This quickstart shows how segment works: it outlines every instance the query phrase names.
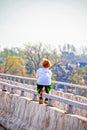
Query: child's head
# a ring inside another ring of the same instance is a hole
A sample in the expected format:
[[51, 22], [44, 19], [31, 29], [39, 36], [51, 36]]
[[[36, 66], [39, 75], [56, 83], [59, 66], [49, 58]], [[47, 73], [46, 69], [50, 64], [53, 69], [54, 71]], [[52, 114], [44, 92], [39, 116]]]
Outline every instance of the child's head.
[[43, 59], [42, 63], [42, 67], [46, 68], [50, 68], [51, 66], [51, 62], [47, 59]]

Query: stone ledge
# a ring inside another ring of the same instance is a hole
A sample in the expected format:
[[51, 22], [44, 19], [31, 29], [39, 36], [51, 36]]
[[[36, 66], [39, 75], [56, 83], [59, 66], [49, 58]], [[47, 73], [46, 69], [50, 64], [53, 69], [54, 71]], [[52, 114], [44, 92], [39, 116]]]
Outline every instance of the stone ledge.
[[0, 95], [0, 120], [1, 124], [7, 128], [7, 129], [14, 130], [20, 130], [22, 129], [27, 130], [31, 129], [29, 130], [58, 130], [87, 130], [87, 118], [81, 116], [70, 114], [66, 114], [65, 111], [63, 111], [60, 109], [53, 107], [48, 106], [44, 104], [40, 104], [37, 102], [29, 100], [28, 98], [19, 96], [15, 94], [10, 94], [6, 92], [2, 92]]

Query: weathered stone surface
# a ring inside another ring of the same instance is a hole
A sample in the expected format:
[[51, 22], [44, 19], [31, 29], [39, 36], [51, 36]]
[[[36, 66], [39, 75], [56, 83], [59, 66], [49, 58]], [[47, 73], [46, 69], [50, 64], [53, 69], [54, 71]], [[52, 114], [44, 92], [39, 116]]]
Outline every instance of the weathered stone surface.
[[[80, 96], [78, 95], [74, 95], [70, 93], [71, 94], [67, 93], [66, 93], [58, 91], [53, 90], [52, 89], [51, 94], [59, 96], [73, 100], [87, 104], [87, 98], [85, 97]], [[4, 79], [0, 79], [0, 80], [4, 82], [9, 82], [7, 83], [18, 85], [23, 87], [32, 89], [36, 90], [36, 87], [31, 85], [23, 84], [16, 82]], [[86, 117], [87, 117], [87, 110], [82, 109], [75, 107], [73, 107], [73, 113], [79, 115]], [[67, 111], [67, 105], [64, 103], [63, 103], [56, 101], [52, 101], [52, 106], [56, 107], [63, 110]], [[33, 95], [29, 93], [25, 93], [25, 96], [30, 98], [33, 99]], [[18, 90], [14, 90], [14, 93], [16, 93], [20, 95], [20, 91]], [[10, 91], [10, 89], [7, 90]]]
[[44, 104], [39, 104], [38, 102], [32, 101], [28, 98], [24, 97], [21, 97], [15, 94], [11, 94], [4, 92], [0, 92], [0, 123], [5, 127], [10, 130], [87, 130], [87, 118], [81, 117], [76, 115], [64, 114], [64, 112], [54, 107], [50, 107]]
[[[70, 93], [71, 94], [67, 93], [66, 93], [58, 91], [53, 90], [52, 89], [51, 94], [59, 96], [73, 100], [87, 104], [87, 98], [85, 97], [80, 96], [78, 95], [74, 95]], [[0, 80], [4, 82], [9, 82], [7, 83], [18, 85], [23, 87], [32, 89], [36, 90], [36, 87], [31, 85], [23, 84], [16, 82], [15, 82], [8, 80], [4, 79], [0, 79]], [[73, 113], [81, 116], [87, 117], [87, 110], [82, 109], [75, 107], [73, 107]], [[56, 101], [52, 101], [52, 106], [56, 107], [63, 110], [67, 111], [67, 105], [64, 103], [63, 103]], [[25, 96], [30, 98], [33, 99], [33, 95], [29, 93], [25, 93]], [[20, 91], [19, 90], [15, 90], [14, 93], [16, 93], [20, 95]], [[10, 89], [7, 90], [10, 91]]]
[[0, 130], [6, 130], [4, 128], [0, 126]]

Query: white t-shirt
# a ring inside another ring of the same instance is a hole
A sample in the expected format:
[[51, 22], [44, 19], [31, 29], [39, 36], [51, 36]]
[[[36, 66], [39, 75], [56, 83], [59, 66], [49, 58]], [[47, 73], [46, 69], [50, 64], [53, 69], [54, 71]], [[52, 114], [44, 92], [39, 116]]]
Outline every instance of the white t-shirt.
[[51, 78], [52, 74], [51, 70], [50, 70], [47, 68], [39, 68], [36, 73], [37, 81], [38, 84], [43, 85], [50, 85], [51, 83]]

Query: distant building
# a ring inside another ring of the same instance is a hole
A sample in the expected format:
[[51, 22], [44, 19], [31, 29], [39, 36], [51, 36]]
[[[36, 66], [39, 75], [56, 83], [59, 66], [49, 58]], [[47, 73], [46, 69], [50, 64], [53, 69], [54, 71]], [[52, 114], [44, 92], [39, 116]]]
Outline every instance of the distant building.
[[79, 62], [79, 67], [87, 67], [87, 62]]

